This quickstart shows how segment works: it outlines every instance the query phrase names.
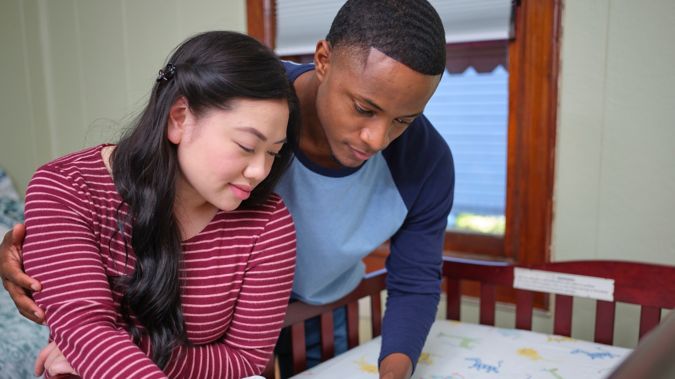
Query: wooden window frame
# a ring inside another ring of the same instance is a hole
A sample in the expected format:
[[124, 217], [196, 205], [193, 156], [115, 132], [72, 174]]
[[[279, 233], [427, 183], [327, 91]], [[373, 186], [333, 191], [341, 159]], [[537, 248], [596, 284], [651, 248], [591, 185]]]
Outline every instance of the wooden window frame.
[[[457, 255], [509, 261], [525, 264], [543, 263], [550, 261], [550, 247], [552, 231], [553, 192], [558, 95], [558, 82], [562, 0], [516, 0], [517, 5], [514, 19], [515, 37], [508, 45], [509, 89], [505, 234], [500, 236], [451, 231], [447, 232], [444, 247], [447, 255]], [[247, 0], [248, 33], [274, 49], [276, 39], [276, 27], [275, 0]]]
[[246, 0], [247, 24], [247, 34], [255, 38], [274, 50], [276, 43], [276, 0]]

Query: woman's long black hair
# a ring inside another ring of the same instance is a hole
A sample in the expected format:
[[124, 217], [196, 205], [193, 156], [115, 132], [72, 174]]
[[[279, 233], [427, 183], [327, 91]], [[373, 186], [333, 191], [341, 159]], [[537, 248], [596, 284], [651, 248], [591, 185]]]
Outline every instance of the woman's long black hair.
[[[287, 135], [289, 140], [273, 163], [269, 176], [253, 190], [249, 198], [240, 207], [256, 206], [267, 198], [292, 158], [291, 147], [297, 135], [298, 119], [297, 100], [281, 63], [272, 51], [251, 37], [236, 32], [214, 31], [197, 35], [183, 42], [168, 60], [175, 68], [174, 72], [165, 72], [154, 85], [148, 104], [136, 120], [135, 124], [119, 142], [112, 156], [113, 178], [118, 192], [129, 209], [126, 220], [118, 213], [118, 225], [122, 228], [125, 223], [131, 225], [131, 242], [136, 258], [133, 274], [117, 282], [124, 292], [121, 302], [121, 311], [135, 342], [139, 345], [143, 332], [150, 336], [152, 360], [162, 369], [168, 361], [173, 348], [181, 344], [188, 344], [180, 297], [181, 234], [174, 212], [175, 189], [178, 166], [176, 146], [167, 139], [168, 114], [171, 107], [181, 96], [186, 99], [191, 111], [198, 117], [210, 109], [227, 109], [230, 101], [237, 98], [256, 99], [286, 99], [289, 105], [290, 115]], [[135, 326], [132, 316], [144, 327], [145, 333]]]

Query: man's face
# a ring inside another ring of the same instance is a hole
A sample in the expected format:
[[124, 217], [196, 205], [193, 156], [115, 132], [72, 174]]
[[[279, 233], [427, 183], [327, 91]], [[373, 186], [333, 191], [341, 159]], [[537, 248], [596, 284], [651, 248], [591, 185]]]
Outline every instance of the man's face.
[[421, 114], [426, 104], [433, 94], [440, 80], [440, 75], [425, 75], [413, 70], [373, 48], [365, 53], [347, 51], [343, 47], [338, 50], [329, 51], [325, 56], [325, 60], [317, 59], [317, 76], [320, 82], [316, 98], [317, 114], [333, 156], [342, 166], [357, 167], [374, 154], [386, 148], [391, 142], [402, 134], [413, 120]]

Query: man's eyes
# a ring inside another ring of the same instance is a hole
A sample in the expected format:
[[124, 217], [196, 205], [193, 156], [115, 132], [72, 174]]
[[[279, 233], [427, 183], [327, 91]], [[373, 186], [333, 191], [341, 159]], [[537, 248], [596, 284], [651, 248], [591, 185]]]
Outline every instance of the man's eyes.
[[365, 109], [361, 107], [357, 104], [354, 104], [354, 107], [357, 113], [368, 116], [371, 116], [375, 113], [373, 112]]
[[[363, 108], [357, 104], [354, 104], [354, 107], [357, 113], [358, 113], [365, 116], [372, 116], [375, 114], [373, 111]], [[415, 119], [403, 118], [397, 118], [393, 121], [404, 126], [410, 125], [414, 120]]]
[[404, 119], [398, 118], [394, 120], [397, 123], [404, 125], [409, 125], [411, 124], [413, 120], [409, 119]]

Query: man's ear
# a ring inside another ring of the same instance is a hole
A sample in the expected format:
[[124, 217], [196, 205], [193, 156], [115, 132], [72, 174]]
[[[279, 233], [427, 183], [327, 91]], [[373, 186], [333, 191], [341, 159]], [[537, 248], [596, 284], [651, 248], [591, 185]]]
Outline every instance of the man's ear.
[[315, 71], [318, 79], [322, 80], [326, 75], [331, 63], [331, 56], [332, 50], [329, 42], [325, 40], [319, 40], [317, 44], [314, 55]]
[[181, 97], [173, 103], [169, 111], [167, 137], [173, 144], [179, 144], [185, 135], [186, 124], [190, 114], [189, 106], [185, 97]]

